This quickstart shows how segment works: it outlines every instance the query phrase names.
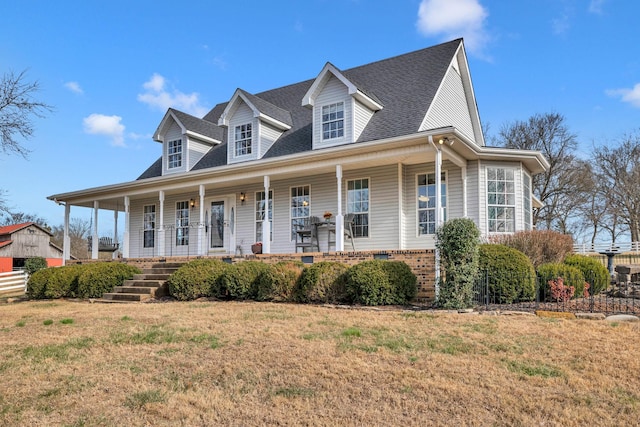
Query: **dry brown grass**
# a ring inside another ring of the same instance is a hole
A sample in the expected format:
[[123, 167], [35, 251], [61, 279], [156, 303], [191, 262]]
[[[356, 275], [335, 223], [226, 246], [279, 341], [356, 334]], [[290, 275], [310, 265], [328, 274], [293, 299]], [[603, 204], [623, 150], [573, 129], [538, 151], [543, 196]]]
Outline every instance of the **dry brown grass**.
[[192, 426], [233, 425], [546, 425], [579, 426], [590, 425], [637, 425], [640, 418], [640, 349], [638, 324], [613, 324], [601, 321], [546, 319], [529, 316], [488, 316], [419, 312], [349, 310], [284, 304], [204, 302], [124, 305], [104, 305], [61, 301], [0, 304], [0, 425], [131, 426], [187, 425]]

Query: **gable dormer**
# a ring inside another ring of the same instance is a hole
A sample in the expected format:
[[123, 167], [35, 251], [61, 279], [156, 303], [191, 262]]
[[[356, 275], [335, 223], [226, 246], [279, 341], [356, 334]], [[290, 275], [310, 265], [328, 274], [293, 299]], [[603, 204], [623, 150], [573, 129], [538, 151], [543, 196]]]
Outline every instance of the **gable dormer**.
[[170, 107], [153, 136], [154, 140], [163, 144], [162, 157], [162, 175], [189, 171], [212, 147], [222, 142], [223, 130], [215, 124], [171, 108]]
[[280, 136], [292, 127], [292, 120], [290, 112], [245, 91], [241, 89], [237, 89], [221, 115], [218, 122], [219, 126], [227, 128], [227, 160], [229, 164], [246, 161], [261, 159]]
[[382, 103], [374, 96], [368, 93], [331, 63], [327, 63], [314, 81], [302, 100], [302, 106], [313, 109], [313, 149], [323, 148], [351, 143], [356, 141], [375, 112], [383, 108]]

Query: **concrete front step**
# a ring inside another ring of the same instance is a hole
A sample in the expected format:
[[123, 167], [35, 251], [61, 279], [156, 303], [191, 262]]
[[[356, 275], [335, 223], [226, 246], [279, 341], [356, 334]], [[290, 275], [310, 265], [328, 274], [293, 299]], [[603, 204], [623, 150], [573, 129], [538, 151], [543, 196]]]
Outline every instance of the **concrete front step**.
[[117, 293], [140, 294], [145, 294], [154, 295], [157, 288], [148, 287], [134, 286], [118, 286], [114, 288], [113, 293]]
[[122, 302], [140, 302], [151, 298], [151, 294], [142, 294], [120, 293], [107, 293], [103, 295], [102, 300], [110, 301], [113, 302], [117, 301]]
[[166, 275], [170, 275], [174, 273], [179, 268], [150, 268], [146, 269], [142, 269], [143, 274], [147, 275], [155, 275], [159, 274]]
[[133, 276], [133, 280], [159, 280], [166, 281], [172, 275], [168, 273], [163, 274], [151, 273], [144, 273], [142, 274], [136, 274]]
[[140, 280], [130, 279], [124, 281], [123, 286], [142, 287], [151, 287], [158, 288], [163, 286], [166, 282], [166, 280]]

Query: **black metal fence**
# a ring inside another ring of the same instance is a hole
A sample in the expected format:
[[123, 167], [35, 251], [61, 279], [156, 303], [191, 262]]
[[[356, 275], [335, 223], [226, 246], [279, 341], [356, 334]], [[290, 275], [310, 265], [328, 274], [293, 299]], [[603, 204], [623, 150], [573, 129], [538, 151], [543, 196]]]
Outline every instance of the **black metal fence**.
[[[498, 276], [487, 271], [480, 274], [474, 286], [474, 301], [478, 310], [508, 310], [531, 311], [541, 310], [550, 311], [579, 312], [590, 312], [610, 314], [629, 314], [640, 315], [640, 283], [628, 282], [624, 276], [620, 278], [616, 275], [600, 290], [585, 286], [581, 289], [572, 289], [568, 286], [556, 281], [551, 285], [547, 279], [511, 274]], [[593, 283], [592, 279], [586, 277], [586, 283]]]

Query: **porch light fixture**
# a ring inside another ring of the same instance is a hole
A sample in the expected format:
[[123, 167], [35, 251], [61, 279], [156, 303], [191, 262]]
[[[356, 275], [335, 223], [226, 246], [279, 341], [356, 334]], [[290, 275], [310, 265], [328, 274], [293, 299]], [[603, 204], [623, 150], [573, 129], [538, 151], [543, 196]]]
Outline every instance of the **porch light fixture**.
[[246, 199], [246, 194], [243, 192], [241, 192], [240, 195], [240, 200], [243, 205]]
[[191, 198], [189, 204], [190, 202], [190, 207], [193, 208], [194, 208], [196, 203], [195, 199]]
[[451, 146], [454, 144], [455, 140], [454, 139], [450, 139], [447, 137], [443, 137], [445, 138], [440, 138], [438, 142], [439, 142], [440, 145], [442, 145], [446, 143], [450, 146]]

